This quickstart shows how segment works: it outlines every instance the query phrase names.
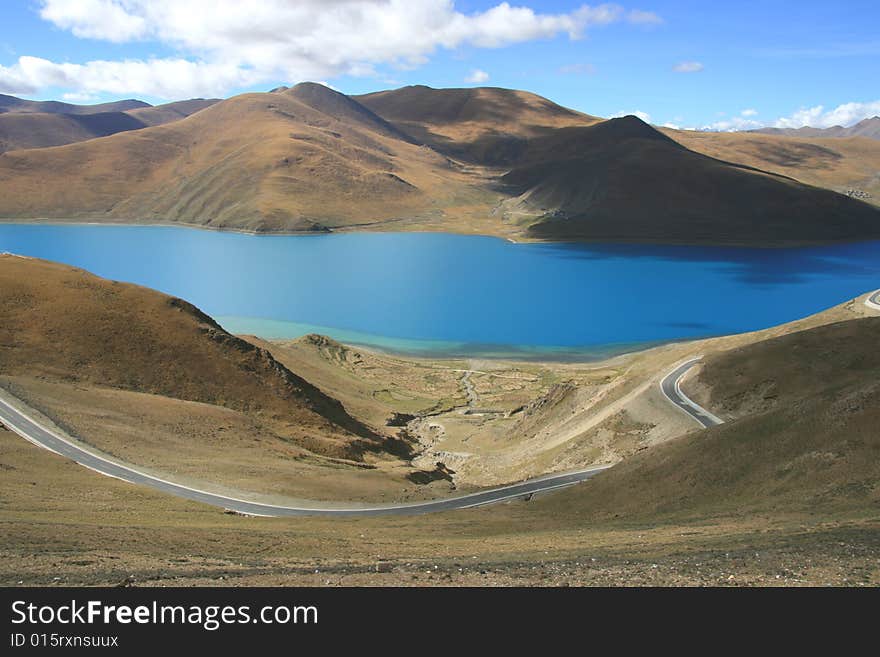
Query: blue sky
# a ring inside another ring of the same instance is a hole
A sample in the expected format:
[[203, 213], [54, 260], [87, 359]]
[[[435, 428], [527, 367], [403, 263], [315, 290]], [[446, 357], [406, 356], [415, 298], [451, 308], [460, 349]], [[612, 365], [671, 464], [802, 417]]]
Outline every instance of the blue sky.
[[603, 116], [639, 112], [655, 123], [698, 128], [731, 129], [770, 125], [784, 126], [849, 124], [880, 111], [880, 2], [748, 2], [730, 3], [639, 0], [637, 4], [591, 5], [569, 1], [500, 3], [471, 0], [336, 0], [331, 4], [314, 0], [257, 0], [247, 3], [222, 0], [6, 0], [0, 7], [0, 91], [31, 98], [94, 102], [134, 96], [154, 103], [194, 96], [225, 96], [313, 78], [349, 94], [411, 84], [445, 87], [486, 85], [526, 89], [587, 113]]

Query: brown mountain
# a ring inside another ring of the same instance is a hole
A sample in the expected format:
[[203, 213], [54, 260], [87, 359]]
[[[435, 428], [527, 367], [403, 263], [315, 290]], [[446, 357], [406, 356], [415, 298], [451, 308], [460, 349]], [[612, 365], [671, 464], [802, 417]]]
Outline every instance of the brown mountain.
[[[62, 145], [175, 121], [190, 115], [213, 104], [216, 100], [195, 99], [156, 106], [150, 106], [140, 101], [123, 101], [91, 106], [81, 106], [62, 103], [27, 101], [7, 96], [0, 98], [8, 103], [6, 112], [0, 112], [0, 152], [21, 149], [41, 148]], [[7, 99], [18, 101], [22, 104], [13, 103]]]
[[496, 88], [436, 89], [420, 85], [352, 97], [419, 141], [443, 153], [470, 163], [503, 166], [516, 159], [529, 138], [548, 133], [559, 127], [593, 125], [602, 119], [568, 109], [529, 92]]
[[379, 451], [395, 444], [349, 415], [340, 403], [276, 361], [269, 352], [226, 332], [215, 321], [185, 301], [137, 286], [106, 280], [65, 265], [11, 255], [0, 255], [0, 304], [5, 309], [0, 327], [0, 370], [7, 376], [35, 376], [72, 383], [80, 382], [210, 404], [250, 412], [281, 427], [288, 439], [319, 454], [357, 458], [366, 450]]
[[441, 202], [457, 202], [470, 181], [443, 157], [414, 143], [383, 120], [353, 100], [321, 85], [307, 83], [279, 93], [244, 94], [218, 103], [180, 121], [55, 148], [8, 152], [0, 155], [0, 216], [172, 221], [258, 230], [325, 230], [329, 226], [407, 219], [430, 213]]
[[127, 110], [125, 113], [142, 123], [144, 127], [160, 125], [185, 118], [220, 101], [220, 99], [206, 99], [199, 98], [173, 102], [155, 106], [144, 107]]
[[[767, 149], [747, 160], [698, 154], [632, 117], [602, 121], [525, 92], [491, 88], [439, 90], [416, 86], [350, 98], [318, 84], [305, 83], [263, 94], [247, 94], [219, 102], [182, 120], [55, 148], [20, 150], [0, 154], [0, 216], [14, 218], [40, 217], [119, 221], [169, 221], [266, 231], [297, 231], [375, 228], [401, 230], [445, 230], [548, 239], [585, 239], [703, 243], [778, 244], [873, 238], [880, 235], [878, 211], [867, 204], [798, 182], [803, 176], [762, 171], [786, 138], [748, 134]], [[869, 139], [857, 139], [866, 157], [837, 158], [870, 163], [880, 152]], [[824, 169], [821, 160], [799, 163], [804, 172]], [[836, 180], [852, 170], [836, 163]], [[736, 150], [711, 141], [714, 150]], [[135, 117], [158, 107], [131, 111]]]
[[517, 197], [508, 208], [537, 212], [542, 218], [528, 227], [529, 234], [540, 238], [603, 240], [630, 240], [634, 234], [644, 241], [777, 245], [793, 239], [810, 242], [880, 237], [880, 210], [834, 192], [801, 184], [793, 179], [711, 158], [689, 150], [632, 115], [583, 128], [560, 129], [548, 136], [533, 139], [512, 170], [500, 178]]

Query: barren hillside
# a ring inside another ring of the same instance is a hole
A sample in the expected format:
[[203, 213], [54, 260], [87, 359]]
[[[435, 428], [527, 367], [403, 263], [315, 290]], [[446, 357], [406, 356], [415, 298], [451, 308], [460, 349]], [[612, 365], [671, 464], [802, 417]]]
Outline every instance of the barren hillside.
[[212, 319], [187, 302], [145, 288], [106, 280], [67, 266], [33, 259], [7, 255], [0, 257], [0, 304], [4, 309], [4, 320], [0, 326], [0, 370], [6, 376], [40, 377], [72, 385], [90, 384], [215, 405], [252, 413], [285, 426], [290, 440], [317, 453], [357, 458], [366, 450], [378, 451], [393, 445], [382, 435], [350, 416], [340, 403], [276, 361], [268, 351], [227, 333]]

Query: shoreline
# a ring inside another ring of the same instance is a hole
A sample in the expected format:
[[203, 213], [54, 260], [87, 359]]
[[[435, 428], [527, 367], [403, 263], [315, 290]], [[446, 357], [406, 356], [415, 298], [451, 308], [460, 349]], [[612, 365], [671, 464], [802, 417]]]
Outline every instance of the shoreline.
[[726, 335], [717, 335], [633, 343], [601, 345], [581, 348], [525, 347], [521, 349], [505, 348], [501, 344], [497, 350], [451, 351], [408, 350], [353, 340], [339, 339], [324, 332], [305, 334], [294, 337], [267, 337], [254, 333], [227, 331], [239, 336], [253, 336], [270, 343], [282, 344], [299, 340], [309, 335], [318, 335], [329, 338], [345, 346], [381, 355], [411, 360], [436, 361], [484, 360], [500, 362], [514, 362], [534, 364], [585, 364], [596, 363], [645, 352], [657, 348], [675, 344], [682, 344], [715, 338], [730, 337]]
[[824, 241], [809, 241], [797, 240], [757, 244], [745, 242], [695, 242], [670, 240], [626, 238], [620, 239], [558, 239], [534, 238], [523, 235], [515, 237], [499, 233], [467, 232], [445, 229], [434, 230], [423, 228], [408, 230], [398, 227], [388, 230], [377, 227], [366, 229], [361, 225], [357, 226], [330, 228], [324, 231], [256, 230], [244, 228], [175, 221], [102, 221], [93, 219], [21, 218], [10, 218], [0, 217], [0, 225], [79, 226], [182, 228], [258, 236], [322, 236], [357, 233], [412, 234], [437, 234], [492, 238], [502, 240], [512, 244], [603, 245], [613, 245], [652, 246], [776, 250], [880, 242], [878, 238], [828, 240]]

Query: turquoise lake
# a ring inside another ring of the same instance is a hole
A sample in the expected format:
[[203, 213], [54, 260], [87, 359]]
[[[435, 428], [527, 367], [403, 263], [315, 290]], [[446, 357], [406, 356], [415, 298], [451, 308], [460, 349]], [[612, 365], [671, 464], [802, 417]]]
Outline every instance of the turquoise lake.
[[72, 264], [104, 277], [140, 284], [189, 300], [214, 317], [229, 331], [285, 339], [315, 331], [345, 341], [414, 354], [570, 358], [588, 358], [652, 343], [740, 332], [763, 328], [800, 318], [880, 286], [880, 242], [783, 249], [631, 245], [515, 244], [497, 238], [426, 233], [355, 233], [300, 236], [258, 235], [160, 226], [34, 225], [0, 224], [0, 250]]

